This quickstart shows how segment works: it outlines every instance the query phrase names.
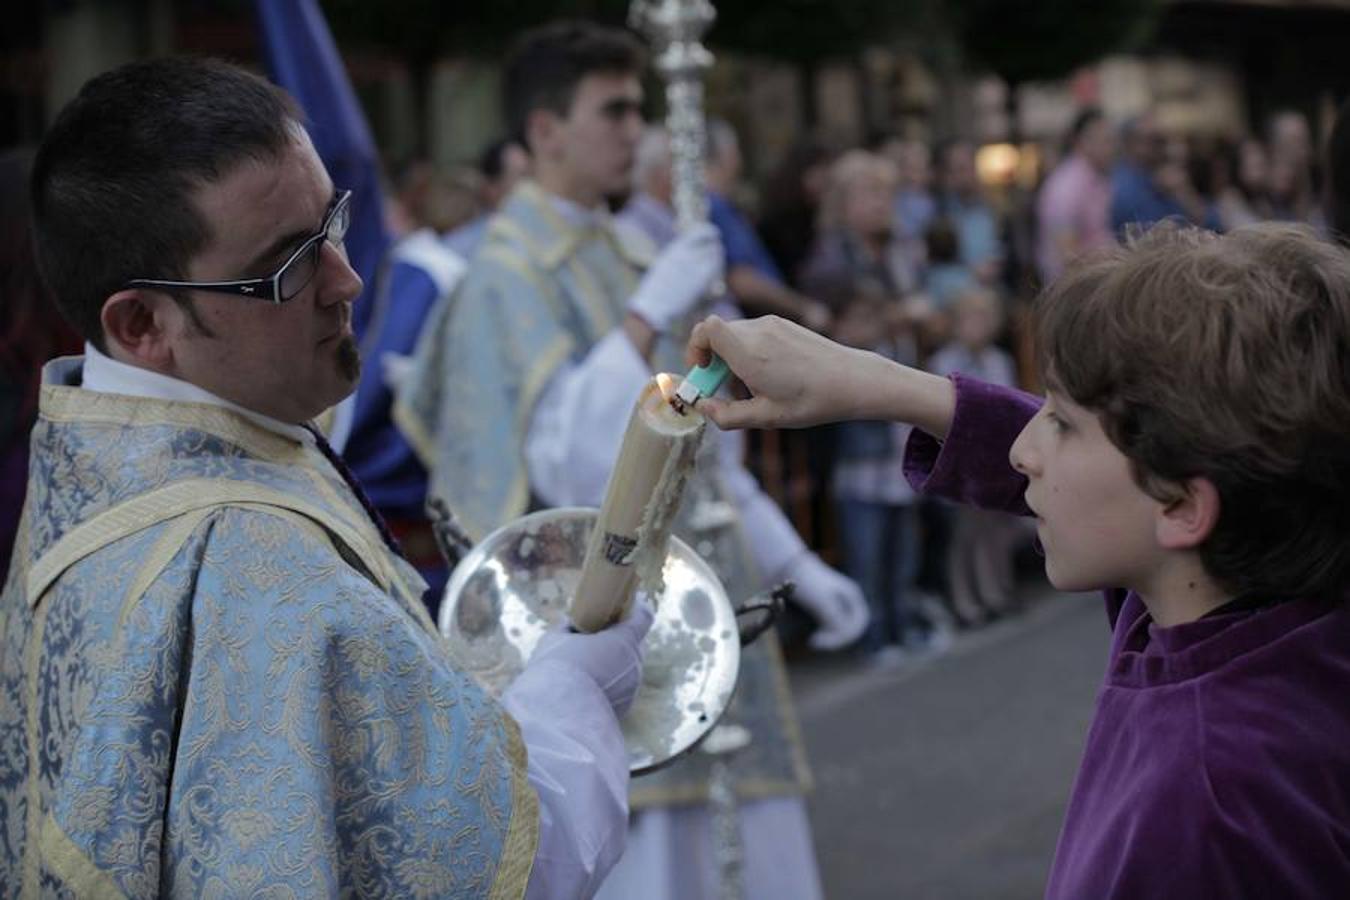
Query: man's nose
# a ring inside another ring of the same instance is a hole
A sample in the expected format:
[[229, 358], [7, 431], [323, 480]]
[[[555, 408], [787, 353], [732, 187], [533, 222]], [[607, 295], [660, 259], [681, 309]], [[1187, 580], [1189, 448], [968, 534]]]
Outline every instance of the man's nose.
[[332, 305], [339, 302], [354, 303], [363, 288], [363, 281], [351, 266], [344, 246], [324, 241], [322, 247], [320, 265], [322, 280], [318, 297], [320, 305]]

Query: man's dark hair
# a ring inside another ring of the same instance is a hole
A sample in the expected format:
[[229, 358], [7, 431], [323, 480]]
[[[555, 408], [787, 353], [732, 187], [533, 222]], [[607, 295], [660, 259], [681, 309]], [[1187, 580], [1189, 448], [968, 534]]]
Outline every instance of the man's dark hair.
[[507, 151], [513, 146], [519, 146], [520, 142], [513, 138], [503, 137], [493, 141], [484, 148], [479, 157], [477, 164], [478, 171], [487, 179], [494, 182], [500, 178], [505, 170], [505, 160]]
[[640, 74], [645, 66], [646, 53], [640, 42], [627, 32], [582, 21], [562, 21], [532, 29], [521, 36], [509, 54], [504, 73], [505, 112], [510, 135], [529, 151], [526, 128], [530, 113], [543, 108], [564, 117], [569, 111], [577, 86], [584, 77], [594, 74]]
[[190, 260], [212, 240], [211, 227], [195, 206], [194, 195], [203, 185], [220, 180], [242, 161], [278, 159], [293, 138], [292, 126], [301, 116], [290, 96], [261, 78], [226, 63], [203, 59], [172, 58], [133, 63], [91, 79], [59, 115], [42, 142], [34, 164], [31, 191], [38, 264], [63, 314], [81, 335], [106, 353], [100, 318], [105, 299], [132, 278], [183, 280]]

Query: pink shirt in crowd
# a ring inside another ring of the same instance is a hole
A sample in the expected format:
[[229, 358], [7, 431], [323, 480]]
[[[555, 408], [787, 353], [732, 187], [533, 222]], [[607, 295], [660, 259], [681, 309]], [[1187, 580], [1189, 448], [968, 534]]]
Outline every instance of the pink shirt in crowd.
[[1043, 185], [1037, 203], [1038, 228], [1036, 256], [1043, 283], [1047, 284], [1062, 272], [1068, 260], [1061, 257], [1057, 241], [1060, 235], [1070, 233], [1080, 251], [1101, 249], [1115, 241], [1110, 226], [1111, 187], [1109, 175], [1100, 172], [1079, 155], [1072, 155], [1052, 172]]

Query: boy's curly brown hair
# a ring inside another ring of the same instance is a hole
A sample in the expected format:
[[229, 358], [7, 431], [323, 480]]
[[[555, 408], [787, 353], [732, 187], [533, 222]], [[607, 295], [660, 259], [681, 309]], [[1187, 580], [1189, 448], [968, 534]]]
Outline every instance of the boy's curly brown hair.
[[1350, 570], [1350, 251], [1318, 238], [1310, 229], [1291, 225], [1262, 223], [1221, 236], [1166, 222], [1116, 248], [1082, 260], [1046, 289], [1037, 308], [1038, 355], [1049, 384], [1099, 415], [1105, 433], [1132, 463], [1135, 479], [1145, 492], [1164, 503], [1177, 499], [1185, 479], [1203, 476], [1215, 485], [1221, 502], [1217, 527], [1198, 550], [1208, 574], [1233, 594], [1269, 600], [1343, 592]]

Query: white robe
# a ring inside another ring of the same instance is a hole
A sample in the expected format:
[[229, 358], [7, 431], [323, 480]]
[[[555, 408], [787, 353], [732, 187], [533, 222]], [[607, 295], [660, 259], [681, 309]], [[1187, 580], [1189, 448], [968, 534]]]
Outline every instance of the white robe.
[[[531, 417], [525, 452], [533, 492], [549, 505], [600, 505], [634, 404], [651, 371], [622, 330], [616, 330], [596, 344], [580, 363], [562, 367], [547, 387]], [[633, 813], [626, 852], [595, 895], [602, 900], [712, 900], [719, 896], [709, 808], [705, 804], [647, 808]], [[743, 855], [742, 883], [747, 900], [817, 900], [822, 894], [804, 801], [801, 797], [777, 797], [740, 803], [738, 807]], [[741, 464], [742, 442], [738, 433], [722, 431], [718, 473], [738, 511], [756, 565], [771, 581], [782, 575], [794, 559], [808, 550], [789, 521]]]

